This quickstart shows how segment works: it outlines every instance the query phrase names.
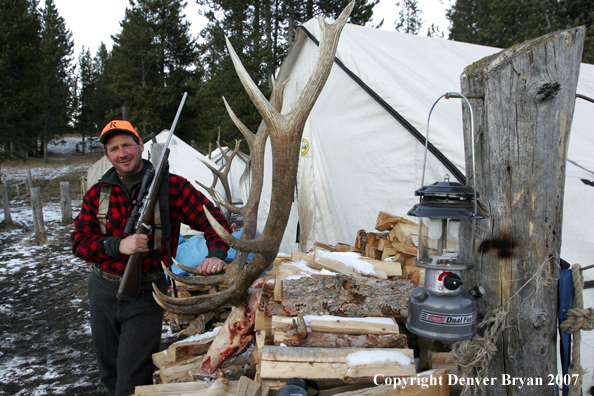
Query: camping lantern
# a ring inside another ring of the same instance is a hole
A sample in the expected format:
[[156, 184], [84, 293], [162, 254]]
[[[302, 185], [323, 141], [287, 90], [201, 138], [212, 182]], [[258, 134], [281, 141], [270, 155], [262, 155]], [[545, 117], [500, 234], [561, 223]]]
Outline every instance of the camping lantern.
[[[463, 282], [461, 278], [462, 271], [472, 268], [472, 262], [463, 260], [460, 254], [460, 231], [462, 222], [483, 218], [483, 214], [479, 210], [477, 204], [478, 193], [472, 188], [449, 180], [449, 175], [445, 175], [444, 180], [424, 187], [424, 181], [429, 133], [429, 120], [428, 120], [424, 166], [421, 187], [414, 194], [420, 197], [420, 202], [409, 211], [408, 215], [419, 217], [419, 230], [418, 255], [415, 261], [416, 265], [425, 269], [425, 285], [413, 289], [408, 304], [408, 316], [406, 326], [412, 333], [432, 339], [446, 341], [457, 341], [472, 338], [476, 330], [476, 308], [473, 296], [462, 288]], [[437, 100], [430, 111], [442, 97], [463, 97], [470, 107], [470, 103], [462, 94], [448, 93]], [[473, 174], [474, 172], [474, 131], [472, 123], [472, 109], [470, 109], [473, 146]]]

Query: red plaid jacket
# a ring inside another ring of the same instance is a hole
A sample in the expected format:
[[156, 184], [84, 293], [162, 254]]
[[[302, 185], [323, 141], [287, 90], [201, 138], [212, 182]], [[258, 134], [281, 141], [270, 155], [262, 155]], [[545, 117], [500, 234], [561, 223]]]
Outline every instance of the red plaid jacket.
[[[140, 182], [133, 187], [134, 194], [130, 200], [119, 182], [115, 169], [111, 168], [84, 196], [81, 211], [74, 221], [74, 230], [71, 235], [74, 254], [85, 261], [99, 263], [104, 271], [118, 275], [123, 275], [129, 256], [120, 254], [117, 249], [120, 240], [125, 237], [124, 232], [131, 210], [131, 203], [138, 195], [140, 188]], [[180, 227], [182, 222], [199, 231], [203, 231], [209, 250], [209, 257], [225, 258], [228, 247], [212, 228], [203, 211], [205, 205], [216, 220], [229, 231], [228, 225], [224, 216], [202, 193], [198, 191], [183, 177], [171, 173], [169, 187], [169, 207], [171, 223], [171, 254], [175, 257], [179, 239]], [[165, 242], [157, 254], [153, 254], [153, 232], [149, 236], [149, 253], [143, 261], [143, 273], [161, 271], [161, 260], [168, 266], [170, 262]], [[107, 224], [107, 235], [102, 235], [97, 217], [101, 186], [107, 184], [112, 185]]]

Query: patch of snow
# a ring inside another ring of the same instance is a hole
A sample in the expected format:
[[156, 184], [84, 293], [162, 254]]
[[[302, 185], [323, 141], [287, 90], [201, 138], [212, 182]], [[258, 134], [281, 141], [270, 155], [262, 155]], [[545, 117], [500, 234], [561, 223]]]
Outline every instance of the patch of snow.
[[285, 278], [283, 279], [286, 280], [295, 280], [300, 279], [304, 277], [311, 277], [311, 275], [303, 272], [300, 273], [302, 274], [296, 275], [292, 275]]
[[201, 334], [197, 334], [187, 338], [181, 341], [175, 342], [175, 344], [183, 342], [197, 342], [204, 339], [209, 338], [215, 337], [219, 332], [222, 328], [222, 326], [219, 326], [208, 332]]
[[328, 252], [319, 250], [316, 255], [321, 258], [325, 258], [333, 260], [338, 261], [352, 268], [358, 272], [362, 274], [371, 274], [375, 273], [375, 267], [370, 263], [360, 259], [361, 256], [355, 252]]
[[319, 275], [328, 275], [333, 276], [337, 274], [333, 272], [326, 269], [318, 270], [311, 268], [307, 262], [303, 260], [302, 261], [296, 262], [292, 262], [289, 264], [309, 273]]
[[403, 367], [411, 364], [411, 359], [401, 352], [393, 351], [381, 351], [375, 350], [373, 351], [360, 351], [352, 353], [346, 356], [346, 363], [351, 367], [360, 365], [364, 365], [382, 363], [396, 363]]

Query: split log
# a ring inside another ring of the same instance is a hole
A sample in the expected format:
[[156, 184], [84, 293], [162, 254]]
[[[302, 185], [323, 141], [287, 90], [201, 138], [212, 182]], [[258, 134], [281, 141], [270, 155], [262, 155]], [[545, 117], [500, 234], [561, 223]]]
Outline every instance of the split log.
[[[448, 379], [448, 370], [429, 370], [431, 371], [422, 372], [412, 376], [401, 379], [398, 384], [375, 386], [358, 390], [344, 392], [334, 395], [341, 396], [380, 396], [384, 395], [395, 396], [450, 396], [450, 387]], [[380, 375], [376, 380], [385, 382], [386, 376]], [[394, 378], [392, 384], [397, 380]], [[323, 394], [320, 391], [320, 396]]]
[[352, 252], [342, 253], [330, 253], [317, 250], [315, 252], [315, 262], [310, 264], [310, 267], [317, 269], [326, 269], [333, 272], [348, 275], [359, 278], [366, 276], [381, 279], [387, 279], [387, 274], [384, 272], [379, 270], [371, 263], [360, 258], [357, 254]]
[[393, 242], [392, 244], [399, 252], [412, 257], [417, 257], [418, 253], [418, 248], [414, 246], [407, 244], [403, 242]]
[[181, 394], [191, 394], [191, 392], [197, 392], [208, 388], [210, 384], [204, 381], [195, 381], [197, 382], [185, 383], [162, 384], [154, 385], [148, 385], [136, 386], [134, 396], [139, 396], [143, 395], [150, 396], [164, 394], [170, 395]]
[[[350, 317], [306, 316], [305, 320], [310, 330], [316, 332], [361, 335], [368, 335], [399, 334], [399, 326], [393, 318], [387, 317], [376, 318], [370, 317], [362, 317], [356, 318]], [[285, 316], [272, 316], [272, 329], [284, 328], [291, 325], [296, 318]]]
[[315, 256], [314, 253], [309, 253], [297, 252], [293, 251], [292, 253], [291, 251], [291, 261], [295, 262], [304, 261], [305, 261], [311, 264], [315, 260]]
[[[468, 285], [482, 285], [487, 292], [477, 303], [478, 312], [484, 314], [502, 306], [502, 302], [509, 301], [507, 321], [488, 369], [493, 375], [508, 374], [512, 378], [544, 378], [544, 386], [516, 388], [501, 386], [486, 387], [487, 395], [506, 395], [511, 392], [517, 395], [557, 395], [558, 389], [554, 386], [546, 386], [546, 374], [555, 377], [557, 372], [556, 349], [557, 327], [557, 282], [551, 281], [559, 277], [566, 163], [575, 98], [586, 28], [580, 27], [549, 34], [514, 46], [476, 62], [466, 68], [461, 76], [462, 93], [483, 99], [471, 101], [477, 133], [475, 139], [476, 178], [472, 171], [470, 117], [467, 106], [463, 106], [466, 166], [470, 186], [475, 181], [486, 218], [477, 222], [475, 241], [460, 244], [469, 247], [475, 246], [480, 255], [469, 277], [473, 281]], [[541, 269], [540, 276], [525, 288], [525, 282]], [[463, 238], [471, 234], [469, 226], [461, 229]], [[465, 250], [465, 258], [473, 257]]]
[[336, 247], [331, 245], [319, 242], [316, 241], [314, 244], [315, 247], [323, 249], [330, 252], [335, 252], [337, 251]]
[[291, 347], [339, 348], [349, 347], [370, 348], [407, 348], [407, 339], [405, 335], [399, 334], [373, 335], [357, 335], [330, 333], [308, 332], [306, 338], [302, 338], [295, 334], [289, 334], [283, 329], [275, 329], [274, 334], [274, 345], [279, 345], [284, 344]]
[[375, 246], [367, 245], [365, 249], [365, 256], [375, 260], [376, 259], [380, 259], [381, 257], [381, 252], [377, 246]]
[[[346, 383], [371, 383], [375, 375], [380, 372], [387, 376], [396, 377], [415, 375], [414, 356], [412, 349], [397, 349], [333, 348], [297, 348], [270, 346], [264, 346], [260, 370], [261, 379], [277, 379], [286, 380], [294, 377], [298, 373], [299, 377], [317, 380], [337, 380]], [[385, 356], [391, 356], [390, 363], [358, 364], [357, 360], [359, 356], [369, 356], [370, 353], [378, 356], [378, 362]]]
[[339, 274], [331, 278], [303, 278], [284, 282], [282, 308], [288, 316], [305, 315], [328, 315], [357, 317], [374, 316], [391, 317], [408, 316], [408, 299], [415, 285], [410, 280], [397, 278], [381, 280], [377, 279], [361, 279]]
[[[273, 301], [269, 301], [265, 306], [264, 308], [264, 312], [265, 316], [269, 316], [271, 317], [277, 315], [283, 316], [290, 315], [292, 315], [284, 309], [283, 306], [282, 302]], [[294, 316], [298, 313], [296, 313], [292, 316]], [[295, 281], [290, 281], [291, 283]]]
[[[182, 331], [179, 335], [186, 336], [191, 336], [197, 334], [202, 334], [205, 332], [206, 324], [214, 318], [215, 314], [213, 311], [207, 313], [199, 315], [195, 320], [191, 321], [187, 328]], [[229, 311], [226, 311], [228, 315]]]
[[352, 246], [351, 246], [347, 244], [341, 243], [337, 243], [336, 246], [336, 251], [341, 252], [346, 252], [351, 251]]
[[371, 264], [375, 267], [377, 271], [385, 272], [388, 277], [401, 276], [402, 274], [402, 266], [400, 261], [400, 257], [397, 255], [393, 257], [392, 261], [377, 260], [373, 260], [365, 257], [361, 257], [361, 261], [362, 260]]
[[410, 280], [414, 283], [415, 287], [425, 285], [425, 275], [426, 269], [416, 266], [405, 266], [403, 272], [403, 277]]
[[364, 249], [366, 244], [367, 244], [367, 234], [365, 230], [359, 230], [357, 233], [354, 247], [357, 249]]
[[376, 223], [376, 230], [380, 231], [384, 231], [389, 230], [397, 223], [413, 224], [416, 225], [416, 223], [402, 217], [389, 214], [390, 213], [382, 212], [380, 210]]
[[392, 242], [404, 242], [409, 238], [414, 235], [418, 237], [419, 227], [417, 224], [397, 223], [393, 227], [388, 236], [388, 239]]
[[168, 349], [168, 355], [172, 357], [174, 362], [178, 362], [183, 361], [190, 358], [205, 354], [215, 338], [210, 338], [208, 339], [196, 342], [183, 342], [172, 344]]
[[269, 387], [256, 382], [244, 376], [240, 378], [237, 391], [236, 396], [266, 396], [269, 392]]

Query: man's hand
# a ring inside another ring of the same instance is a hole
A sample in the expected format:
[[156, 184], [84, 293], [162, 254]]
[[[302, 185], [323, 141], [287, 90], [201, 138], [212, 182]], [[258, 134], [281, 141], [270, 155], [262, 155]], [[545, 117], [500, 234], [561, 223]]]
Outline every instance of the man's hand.
[[202, 274], [215, 274], [220, 272], [223, 268], [224, 262], [216, 257], [211, 257], [205, 259], [197, 268], [198, 272]]
[[149, 239], [147, 235], [135, 233], [121, 240], [119, 246], [119, 250], [121, 254], [127, 255], [131, 255], [135, 253], [143, 253], [149, 251], [148, 244]]

